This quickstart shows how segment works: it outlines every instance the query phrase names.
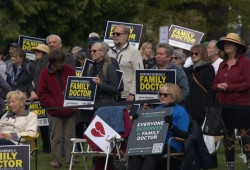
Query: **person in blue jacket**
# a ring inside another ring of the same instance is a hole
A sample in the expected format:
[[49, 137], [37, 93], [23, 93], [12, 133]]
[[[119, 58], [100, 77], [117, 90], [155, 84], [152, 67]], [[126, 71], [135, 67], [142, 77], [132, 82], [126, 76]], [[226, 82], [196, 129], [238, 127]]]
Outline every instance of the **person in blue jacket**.
[[[162, 104], [157, 107], [158, 108], [172, 107], [172, 111], [171, 115], [168, 115], [163, 118], [169, 125], [168, 131], [166, 135], [165, 143], [163, 153], [159, 154], [140, 156], [133, 156], [129, 159], [128, 170], [159, 170], [166, 169], [167, 166], [166, 159], [161, 159], [163, 155], [167, 153], [168, 138], [175, 136], [174, 137], [186, 138], [188, 135], [188, 131], [190, 120], [189, 115], [185, 109], [185, 108], [178, 104], [182, 99], [182, 95], [179, 86], [171, 83], [167, 83], [160, 88], [158, 93], [160, 102]], [[171, 152], [184, 152], [184, 144], [174, 140], [171, 143]], [[180, 169], [181, 161], [180, 159], [172, 159], [170, 166], [171, 170], [176, 170]]]

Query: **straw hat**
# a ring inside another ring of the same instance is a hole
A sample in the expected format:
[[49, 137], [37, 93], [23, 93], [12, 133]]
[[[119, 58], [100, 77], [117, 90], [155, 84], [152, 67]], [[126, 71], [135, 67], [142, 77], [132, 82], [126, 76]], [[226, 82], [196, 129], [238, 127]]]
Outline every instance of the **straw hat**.
[[238, 54], [243, 54], [245, 53], [247, 48], [246, 47], [245, 45], [241, 43], [241, 39], [239, 35], [235, 33], [228, 33], [226, 36], [226, 37], [219, 38], [221, 39], [216, 43], [218, 44], [216, 44], [219, 49], [223, 51], [224, 51], [224, 45], [225, 41], [230, 42], [232, 42], [236, 44], [238, 48], [237, 51]]
[[44, 44], [39, 44], [38, 46], [33, 48], [32, 51], [35, 50], [41, 51], [48, 54], [50, 51], [48, 46]]

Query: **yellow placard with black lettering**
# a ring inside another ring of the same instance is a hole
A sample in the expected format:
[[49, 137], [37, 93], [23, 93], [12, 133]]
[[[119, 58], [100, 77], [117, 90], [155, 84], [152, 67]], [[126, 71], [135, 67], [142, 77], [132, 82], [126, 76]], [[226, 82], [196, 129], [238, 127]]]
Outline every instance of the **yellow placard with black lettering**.
[[136, 100], [142, 100], [157, 99], [157, 93], [160, 87], [164, 85], [166, 83], [176, 83], [176, 70], [173, 70], [170, 69], [166, 70], [136, 70], [135, 74], [136, 76], [135, 82], [136, 90]]
[[[93, 77], [81, 77], [69, 76], [67, 82], [66, 90], [65, 93], [64, 106], [70, 106], [85, 105], [94, 104], [96, 92], [97, 85], [92, 81]], [[84, 109], [91, 109], [89, 108], [81, 108]]]
[[188, 50], [190, 50], [191, 47], [196, 44], [199, 44], [204, 34], [204, 33], [190, 29], [183, 27], [182, 27], [175, 25], [171, 25], [170, 29], [169, 30], [169, 44], [176, 47]]
[[30, 146], [28, 145], [1, 145], [0, 148], [0, 170], [30, 170]]

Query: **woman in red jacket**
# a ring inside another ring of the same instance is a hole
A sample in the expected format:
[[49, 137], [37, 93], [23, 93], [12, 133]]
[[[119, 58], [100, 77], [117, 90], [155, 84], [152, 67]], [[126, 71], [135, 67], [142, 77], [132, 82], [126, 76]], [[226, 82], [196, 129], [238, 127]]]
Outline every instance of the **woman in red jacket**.
[[[69, 65], [65, 63], [66, 59], [66, 55], [62, 51], [61, 49], [52, 50], [48, 57], [49, 59], [49, 65], [42, 70], [39, 77], [38, 82], [38, 97], [40, 102], [43, 107], [63, 107], [64, 98], [64, 94], [66, 87], [67, 80], [68, 76], [75, 76], [76, 74], [74, 69]], [[61, 153], [62, 137], [64, 137], [64, 147], [66, 159], [66, 163], [67, 167], [70, 164], [71, 150], [73, 146], [70, 139], [74, 137], [75, 133], [75, 111], [71, 109], [49, 109], [48, 112], [50, 116], [51, 136], [51, 149], [52, 157], [51, 166], [54, 168], [60, 168], [62, 164], [63, 159]]]
[[[218, 41], [217, 45], [220, 50], [224, 51], [225, 55], [224, 57], [224, 61], [220, 64], [218, 72], [214, 80], [213, 89], [217, 91], [218, 102], [221, 104], [230, 105], [245, 105], [250, 106], [250, 61], [245, 54], [246, 50], [246, 46], [241, 43], [241, 39], [238, 34], [233, 33], [229, 33], [226, 37]], [[234, 142], [235, 138], [234, 129], [237, 128], [244, 129], [242, 140], [248, 140], [246, 146], [250, 144], [250, 138], [248, 137], [250, 134], [250, 128], [249, 117], [250, 109], [246, 107], [244, 108], [232, 107], [222, 108], [222, 117], [229, 131], [224, 137], [224, 143], [226, 158], [226, 162], [227, 170], [234, 170], [235, 152]], [[250, 169], [250, 151], [245, 151], [247, 157], [248, 169]], [[245, 145], [242, 147], [245, 149]]]

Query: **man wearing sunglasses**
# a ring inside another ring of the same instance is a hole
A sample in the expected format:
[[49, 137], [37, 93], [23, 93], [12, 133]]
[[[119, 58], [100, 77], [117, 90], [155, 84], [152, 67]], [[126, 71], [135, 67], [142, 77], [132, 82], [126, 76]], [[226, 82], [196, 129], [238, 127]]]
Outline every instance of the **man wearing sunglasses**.
[[138, 69], [144, 69], [141, 55], [138, 49], [136, 49], [131, 45], [129, 44], [128, 39], [130, 32], [130, 28], [124, 25], [117, 25], [114, 30], [113, 33], [113, 41], [115, 45], [115, 46], [108, 51], [109, 56], [114, 58], [118, 61], [120, 68], [121, 71], [123, 71], [123, 75], [124, 89], [122, 92], [121, 96], [121, 100], [132, 101], [134, 100], [135, 92], [135, 70]]

